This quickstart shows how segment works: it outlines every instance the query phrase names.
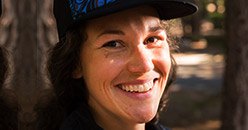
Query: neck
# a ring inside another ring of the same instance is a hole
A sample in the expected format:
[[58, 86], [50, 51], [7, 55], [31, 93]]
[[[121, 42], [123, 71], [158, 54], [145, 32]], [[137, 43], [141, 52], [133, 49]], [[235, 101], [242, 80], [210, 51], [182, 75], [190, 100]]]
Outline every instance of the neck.
[[101, 121], [101, 123], [97, 123], [105, 130], [114, 130], [112, 129], [117, 130], [145, 130], [145, 123], [139, 124], [140, 123], [134, 124], [127, 123], [120, 121], [113, 121], [109, 119], [108, 119], [106, 120], [104, 121], [106, 122]]
[[[114, 130], [112, 129], [117, 130], [145, 130], [145, 123], [138, 123], [136, 122], [123, 119], [120, 118], [115, 116], [109, 116], [109, 114], [104, 113], [100, 114], [96, 114], [93, 112], [94, 113], [93, 116], [96, 122], [99, 126], [105, 130]], [[100, 115], [102, 116], [99, 116]]]

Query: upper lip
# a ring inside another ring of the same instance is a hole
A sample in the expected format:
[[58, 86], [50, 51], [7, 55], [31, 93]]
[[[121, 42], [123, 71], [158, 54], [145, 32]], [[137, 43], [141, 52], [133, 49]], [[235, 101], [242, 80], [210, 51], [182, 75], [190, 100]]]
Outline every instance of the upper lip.
[[138, 85], [147, 83], [151, 81], [152, 80], [153, 81], [159, 78], [157, 77], [153, 77], [155, 78], [143, 79], [138, 79], [124, 82], [119, 83], [115, 86], [124, 85]]
[[137, 77], [130, 76], [126, 78], [128, 79], [124, 79], [116, 81], [115, 81], [113, 85], [115, 86], [126, 85], [139, 85], [144, 84], [151, 81], [152, 80], [154, 81], [160, 78], [161, 76], [162, 75], [157, 72], [153, 71], [148, 73], [147, 73], [143, 75], [141, 75]]

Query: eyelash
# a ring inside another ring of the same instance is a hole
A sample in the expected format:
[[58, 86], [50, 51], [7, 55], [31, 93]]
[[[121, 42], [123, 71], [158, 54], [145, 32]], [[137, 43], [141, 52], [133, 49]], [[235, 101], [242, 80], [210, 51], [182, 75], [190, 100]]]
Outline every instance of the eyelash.
[[[122, 41], [114, 40], [107, 42], [101, 47], [114, 48], [120, 48], [124, 46]], [[150, 36], [152, 37], [148, 37], [144, 42], [145, 45], [147, 45], [151, 43], [156, 43], [160, 40], [161, 40], [163, 39], [157, 36]], [[148, 41], [151, 40], [153, 41]]]
[[[122, 45], [123, 47], [122, 42], [114, 40], [112, 41], [107, 42], [101, 47], [115, 48], [122, 47]], [[121, 44], [119, 45], [117, 47], [117, 44]]]
[[164, 42], [163, 43], [164, 37], [160, 36], [150, 36], [152, 37], [148, 37], [145, 41], [144, 44], [146, 45], [150, 45], [150, 47], [158, 47], [162, 46], [162, 42], [163, 44]]
[[[157, 38], [159, 37], [153, 36], [151, 37], [150, 37], [145, 40], [145, 44], [149, 44], [149, 42], [152, 43], [156, 42], [161, 39]], [[153, 38], [152, 41], [148, 41], [151, 40], [152, 37]]]

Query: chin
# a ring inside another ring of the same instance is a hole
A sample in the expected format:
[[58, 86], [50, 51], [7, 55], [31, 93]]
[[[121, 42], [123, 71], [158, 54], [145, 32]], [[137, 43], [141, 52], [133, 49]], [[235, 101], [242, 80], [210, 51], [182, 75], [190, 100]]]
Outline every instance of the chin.
[[141, 118], [136, 121], [138, 123], [147, 123], [151, 121], [155, 116], [155, 114], [151, 116], [143, 117]]
[[137, 112], [132, 115], [134, 121], [138, 123], [146, 123], [150, 121], [154, 118], [157, 113], [157, 108], [156, 110], [150, 111], [141, 111]]

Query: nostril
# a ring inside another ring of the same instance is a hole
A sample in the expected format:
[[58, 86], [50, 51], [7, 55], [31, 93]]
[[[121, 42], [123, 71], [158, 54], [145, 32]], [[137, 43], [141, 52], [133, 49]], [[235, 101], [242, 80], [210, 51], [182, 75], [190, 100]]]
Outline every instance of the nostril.
[[158, 79], [159, 78], [156, 78], [152, 81], [155, 83]]

